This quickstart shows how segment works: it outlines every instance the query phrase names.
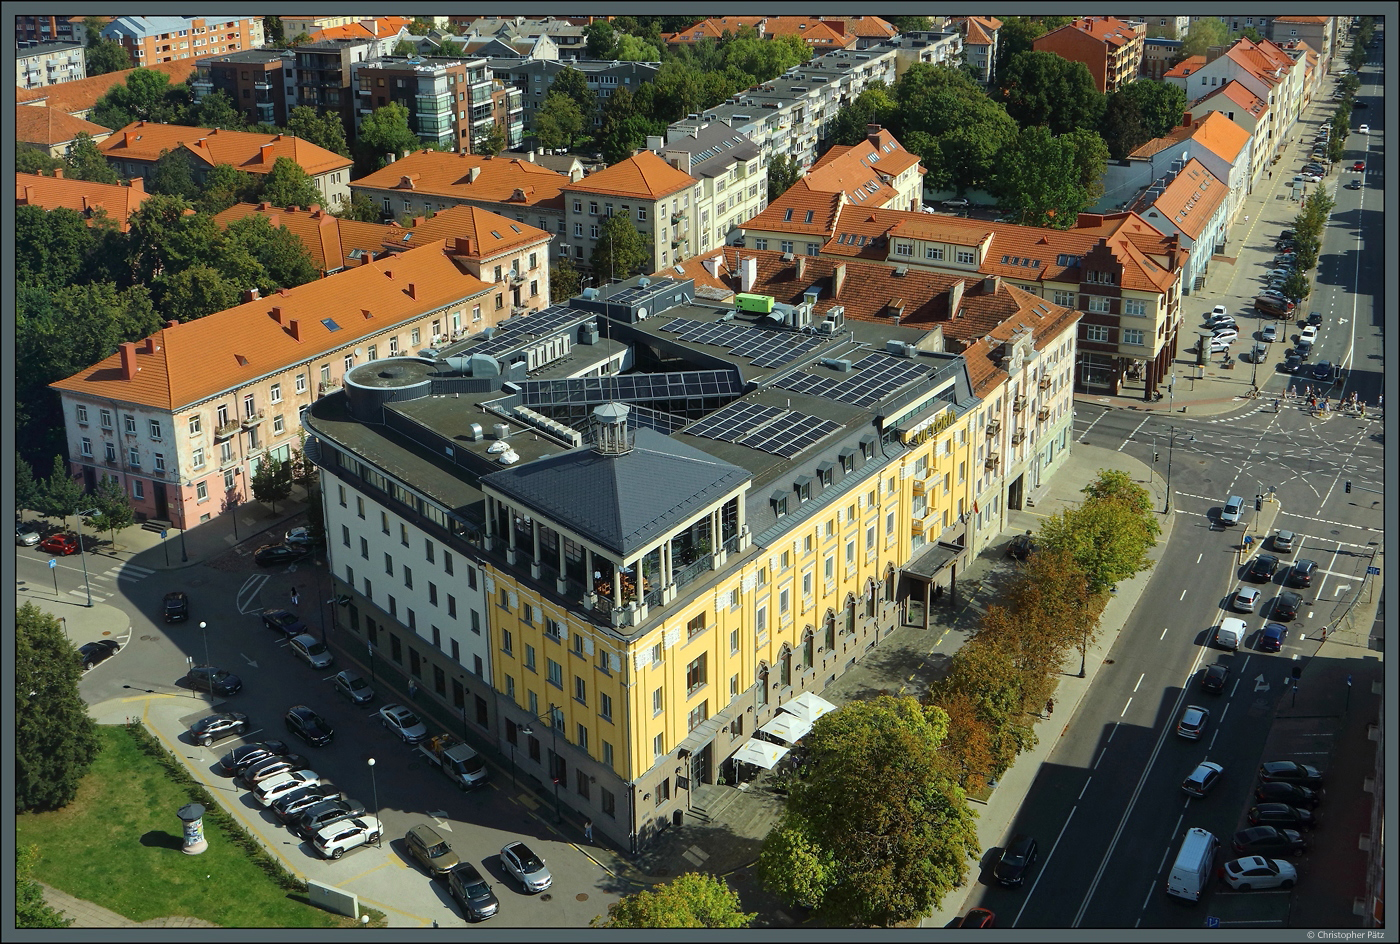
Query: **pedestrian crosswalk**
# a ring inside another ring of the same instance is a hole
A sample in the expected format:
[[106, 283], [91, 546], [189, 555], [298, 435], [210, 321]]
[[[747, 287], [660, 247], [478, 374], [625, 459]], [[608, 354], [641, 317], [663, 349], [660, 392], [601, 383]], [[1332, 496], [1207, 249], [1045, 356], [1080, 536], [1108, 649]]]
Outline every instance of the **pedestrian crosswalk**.
[[78, 588], [67, 590], [68, 594], [85, 602], [88, 598], [90, 589], [92, 602], [97, 603], [104, 602], [118, 592], [117, 581], [137, 582], [153, 574], [154, 570], [129, 563], [125, 562], [108, 570], [88, 573], [88, 584]]

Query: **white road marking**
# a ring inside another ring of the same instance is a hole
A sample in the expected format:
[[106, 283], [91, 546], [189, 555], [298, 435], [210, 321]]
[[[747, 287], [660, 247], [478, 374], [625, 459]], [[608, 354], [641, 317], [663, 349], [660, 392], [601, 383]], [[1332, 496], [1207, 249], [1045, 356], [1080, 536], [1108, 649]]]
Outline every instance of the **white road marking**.
[[1126, 436], [1123, 443], [1118, 447], [1117, 451], [1121, 452], [1129, 442], [1134, 442], [1133, 438], [1138, 431], [1151, 419], [1151, 416], [1147, 416]]

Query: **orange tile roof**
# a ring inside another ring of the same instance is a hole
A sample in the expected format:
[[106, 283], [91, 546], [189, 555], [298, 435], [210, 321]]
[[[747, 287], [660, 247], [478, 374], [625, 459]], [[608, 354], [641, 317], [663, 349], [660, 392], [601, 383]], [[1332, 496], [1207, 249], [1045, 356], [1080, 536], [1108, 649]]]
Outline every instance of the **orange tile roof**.
[[743, 25], [757, 28], [766, 17], [760, 16], [723, 16], [708, 18], [698, 21], [690, 27], [672, 34], [663, 35], [662, 40], [671, 45], [693, 43], [702, 38], [719, 39], [726, 30], [736, 34]]
[[880, 130], [875, 144], [867, 140], [850, 147], [834, 147], [825, 152], [803, 179], [811, 189], [843, 192], [853, 204], [866, 207], [885, 205], [899, 193], [882, 178], [893, 178], [919, 163], [918, 157], [905, 150], [888, 130]]
[[973, 46], [991, 45], [993, 40], [990, 34], [1000, 28], [1000, 21], [996, 21], [996, 26], [989, 29], [986, 18], [974, 16], [961, 17], [965, 28], [964, 45]]
[[1250, 142], [1250, 133], [1222, 112], [1211, 111], [1194, 123], [1191, 138], [1228, 163], [1234, 163]]
[[1255, 117], [1260, 116], [1267, 107], [1267, 102], [1255, 95], [1245, 86], [1237, 80], [1233, 80], [1200, 99], [1198, 103], [1204, 103], [1217, 96], [1226, 98], [1237, 106], [1237, 110], [1241, 110]]
[[98, 209], [104, 210], [109, 218], [118, 224], [122, 232], [127, 232], [130, 215], [149, 197], [139, 177], [133, 179], [130, 186], [103, 184], [61, 177], [61, 169], [54, 177], [16, 173], [16, 206], [32, 205], [51, 210], [62, 207], [87, 215]]
[[382, 243], [386, 248], [400, 249], [442, 239], [464, 238], [470, 240], [469, 256], [478, 259], [489, 259], [537, 243], [546, 242], [552, 238], [549, 232], [508, 218], [479, 207], [468, 205], [457, 205], [438, 212], [430, 218], [415, 218], [414, 226], [408, 230], [392, 224]]
[[1206, 56], [1200, 55], [1188, 57], [1164, 73], [1164, 78], [1183, 78], [1191, 75], [1207, 64]]
[[852, 33], [858, 37], [875, 38], [891, 38], [899, 34], [898, 29], [888, 21], [879, 16], [869, 15], [847, 15], [845, 16], [823, 16], [826, 21], [838, 20], [846, 24], [848, 33]]
[[1158, 214], [1171, 221], [1172, 225], [1195, 240], [1199, 240], [1216, 211], [1226, 198], [1229, 189], [1203, 166], [1199, 160], [1193, 158], [1154, 200], [1145, 193], [1133, 209], [1150, 223]]
[[637, 197], [655, 200], [683, 190], [697, 183], [696, 179], [674, 167], [652, 151], [644, 151], [575, 182], [565, 184], [561, 189], [566, 192], [591, 193], [629, 197]]
[[312, 41], [329, 40], [374, 39], [397, 35], [411, 23], [411, 18], [400, 16], [386, 16], [377, 18], [363, 20], [357, 23], [322, 29], [310, 35]]
[[1118, 47], [1130, 44], [1137, 38], [1137, 31], [1131, 24], [1110, 16], [1085, 16], [1076, 19], [1064, 28], [1072, 28], [1109, 46]]
[[15, 128], [18, 141], [48, 148], [72, 141], [79, 133], [86, 133], [95, 137], [99, 137], [111, 134], [111, 129], [71, 115], [61, 109], [44, 105], [30, 104], [17, 107], [15, 111]]
[[117, 159], [156, 162], [163, 151], [183, 148], [210, 167], [228, 163], [239, 170], [257, 174], [268, 174], [279, 157], [289, 157], [312, 176], [351, 167], [352, 160], [291, 135], [240, 132], [137, 121], [116, 132], [99, 146], [106, 157]]
[[[134, 377], [123, 379], [121, 351], [50, 386], [63, 392], [118, 399], [171, 412], [330, 352], [441, 307], [489, 291], [494, 287], [471, 275], [442, 242], [434, 242], [389, 259], [367, 262], [354, 269], [182, 324], [172, 322], [152, 336], [154, 353], [143, 344], [136, 346]], [[330, 320], [341, 329], [333, 331], [323, 320]]]
[[[412, 153], [366, 176], [351, 181], [352, 193], [359, 188], [404, 191], [451, 197], [462, 200], [529, 206], [552, 203], [562, 208], [561, 188], [569, 182], [569, 177], [528, 161], [482, 155], [424, 150]], [[473, 180], [473, 170], [479, 171]]]
[[859, 40], [854, 31], [847, 31], [844, 22], [838, 19], [833, 22], [826, 22], [822, 17], [808, 16], [773, 16], [765, 19], [762, 29], [763, 38], [797, 36], [809, 45], [822, 49], [843, 49], [853, 45]]
[[1278, 15], [1273, 18], [1274, 22], [1308, 23], [1313, 24], [1324, 24], [1332, 17], [1324, 16], [1284, 15]]
[[743, 228], [763, 231], [778, 230], [800, 234], [825, 234], [831, 232], [842, 209], [843, 195], [838, 192], [814, 190], [805, 178], [799, 178], [796, 183], [754, 217], [742, 224]]
[[[40, 101], [71, 114], [89, 110], [114, 86], [125, 81], [137, 70], [130, 69], [52, 85], [30, 90], [20, 90], [19, 102]], [[187, 58], [152, 65], [146, 68], [165, 73], [168, 77], [171, 85], [181, 84], [195, 72], [195, 59]]]
[[366, 250], [375, 255], [382, 254], [382, 242], [399, 229], [395, 226], [341, 219], [316, 207], [305, 208], [278, 208], [266, 203], [240, 203], [214, 216], [215, 222], [224, 227], [237, 220], [253, 215], [265, 215], [273, 227], [283, 226], [299, 239], [306, 248], [317, 271], [323, 274], [359, 264], [358, 258], [350, 255], [354, 250]]

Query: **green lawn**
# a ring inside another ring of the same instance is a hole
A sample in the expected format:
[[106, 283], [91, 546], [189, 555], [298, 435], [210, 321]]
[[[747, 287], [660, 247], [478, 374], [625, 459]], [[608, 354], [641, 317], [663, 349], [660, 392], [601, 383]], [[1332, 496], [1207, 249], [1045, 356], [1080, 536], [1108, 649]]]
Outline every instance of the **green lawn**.
[[140, 750], [121, 726], [102, 726], [98, 729], [103, 748], [71, 805], [53, 813], [18, 815], [16, 823], [18, 845], [37, 844], [40, 855], [33, 877], [77, 897], [92, 901], [137, 922], [173, 915], [196, 917], [227, 927], [350, 927], [354, 922], [305, 903], [288, 894], [205, 818], [207, 851], [195, 857], [182, 853], [182, 824], [175, 812], [190, 801], [184, 787], [171, 781], [162, 766]]

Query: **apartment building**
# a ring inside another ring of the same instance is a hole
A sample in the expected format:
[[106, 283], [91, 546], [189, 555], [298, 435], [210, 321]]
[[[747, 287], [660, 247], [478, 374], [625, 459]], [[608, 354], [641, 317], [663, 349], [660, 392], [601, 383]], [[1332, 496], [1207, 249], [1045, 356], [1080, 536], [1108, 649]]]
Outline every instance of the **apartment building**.
[[[52, 40], [85, 42], [86, 36], [83, 24], [86, 17], [82, 15], [70, 16], [36, 15], [14, 15], [17, 42], [30, 41], [48, 41]], [[112, 17], [101, 17], [105, 21], [109, 21]]]
[[85, 47], [81, 41], [53, 40], [18, 41], [16, 55], [17, 87], [21, 89], [31, 89], [59, 83], [78, 80], [86, 77]]
[[119, 43], [129, 52], [136, 66], [150, 66], [155, 63], [254, 49], [264, 45], [263, 17], [228, 18], [182, 16], [118, 16], [102, 30], [101, 36]]
[[295, 61], [287, 73], [289, 97], [294, 105], [314, 107], [320, 113], [332, 113], [341, 117], [347, 140], [353, 142], [359, 119], [357, 109], [361, 106], [353, 78], [355, 65], [380, 55], [377, 41], [367, 38], [337, 40], [327, 39], [304, 43], [291, 49]]
[[343, 375], [362, 363], [423, 348], [450, 333], [495, 323], [493, 301], [500, 289], [467, 273], [457, 261], [459, 247], [442, 240], [382, 261], [363, 258], [357, 268], [264, 298], [248, 292], [242, 305], [187, 323], [172, 322], [141, 342], [124, 344], [110, 357], [51, 385], [61, 395], [73, 472], [91, 489], [100, 478], [114, 478], [127, 492], [140, 519], [155, 518], [186, 530], [251, 500], [250, 481], [261, 461], [286, 461], [296, 443], [302, 413], [319, 397], [339, 388]]
[[1322, 75], [1328, 73], [1336, 56], [1338, 45], [1338, 34], [1341, 27], [1340, 18], [1335, 16], [1301, 15], [1285, 15], [1273, 16], [1269, 37], [1276, 45], [1286, 49], [1292, 44], [1304, 44], [1319, 56]]
[[137, 121], [114, 134], [98, 147], [123, 177], [147, 177], [165, 151], [183, 148], [194, 159], [192, 166], [197, 180], [218, 164], [228, 164], [239, 170], [257, 175], [269, 174], [278, 158], [288, 158], [300, 166], [314, 181], [327, 206], [335, 207], [349, 200], [349, 177], [352, 160], [290, 135], [240, 132]]
[[82, 214], [91, 225], [98, 220], [110, 221], [122, 232], [128, 232], [130, 215], [144, 202], [147, 196], [141, 177], [134, 178], [126, 185], [111, 185], [65, 178], [63, 168], [54, 169], [52, 176], [16, 173], [16, 206], [37, 206], [47, 210], [66, 208]]
[[1139, 69], [1139, 78], [1161, 81], [1166, 74], [1177, 62], [1181, 56], [1182, 40], [1148, 36], [1144, 40], [1143, 56]]
[[999, 31], [1003, 22], [994, 17], [980, 16], [957, 16], [950, 18], [951, 24], [962, 32], [965, 60], [979, 81], [985, 85], [992, 81], [998, 53]]
[[78, 135], [86, 132], [99, 144], [112, 135], [111, 129], [71, 115], [57, 108], [38, 104], [18, 106], [15, 110], [15, 126], [16, 140], [20, 143], [35, 147], [56, 158], [62, 158]]
[[[604, 101], [618, 88], [627, 88], [634, 93], [643, 84], [654, 80], [661, 64], [610, 60], [567, 59], [563, 60], [500, 58], [487, 60], [492, 75], [508, 87], [513, 87], [521, 92], [522, 122], [524, 127], [533, 128], [536, 111], [542, 105], [552, 83], [560, 71], [570, 67], [584, 74], [588, 87], [596, 93], [600, 102]], [[597, 127], [601, 124], [601, 113], [583, 117]]]
[[759, 149], [748, 137], [736, 134], [724, 124], [706, 125], [692, 135], [679, 135], [667, 142], [660, 136], [648, 136], [647, 148], [699, 182], [701, 191], [696, 218], [700, 228], [697, 253], [725, 243], [737, 232], [739, 225], [762, 210], [767, 203], [766, 175], [760, 165]]
[[563, 186], [569, 183], [569, 177], [527, 160], [474, 154], [421, 151], [410, 154], [352, 183], [351, 193], [364, 195], [381, 207], [384, 218], [405, 221], [419, 215], [425, 216], [459, 205], [476, 206], [520, 223], [527, 223], [556, 236], [555, 259], [561, 258], [566, 251], [562, 247], [565, 229]]
[[1146, 30], [1146, 22], [1125, 20], [1106, 16], [1083, 16], [1064, 26], [1036, 38], [1032, 44], [1034, 50], [1053, 53], [1069, 61], [1082, 63], [1087, 67], [1099, 91], [1110, 95], [1138, 78]]
[[1250, 138], [1248, 178], [1251, 189], [1268, 170], [1273, 149], [1271, 145], [1273, 125], [1268, 102], [1251, 92], [1241, 83], [1232, 81], [1210, 93], [1192, 105], [1192, 117], [1198, 121], [1211, 112], [1218, 112], [1245, 131]]
[[293, 54], [287, 50], [264, 48], [201, 58], [195, 61], [195, 75], [190, 84], [196, 103], [215, 91], [220, 91], [227, 95], [234, 107], [250, 124], [265, 123], [285, 127], [295, 98], [287, 94], [288, 80], [292, 73]]
[[[1256, 180], [1250, 173], [1261, 164], [1253, 153], [1254, 138], [1248, 130], [1235, 122], [1222, 111], [1209, 110], [1200, 118], [1188, 112], [1182, 125], [1163, 137], [1150, 140], [1132, 152], [1105, 176], [1105, 191], [1145, 190], [1158, 185], [1162, 178], [1178, 174], [1190, 159], [1199, 160], [1210, 174], [1225, 186], [1225, 217], [1230, 225], [1237, 219]], [[1188, 292], [1201, 283], [1187, 282]], [[1129, 202], [1137, 200], [1136, 192]]]
[[1204, 287], [1211, 260], [1216, 252], [1223, 252], [1231, 223], [1229, 189], [1225, 183], [1210, 172], [1202, 161], [1194, 159], [1179, 162], [1169, 174], [1153, 182], [1129, 208], [1150, 225], [1169, 237], [1176, 236], [1184, 254], [1182, 261], [1182, 284], [1188, 292]]
[[391, 56], [398, 41], [407, 36], [407, 27], [412, 18], [401, 16], [385, 16], [387, 17], [368, 18], [352, 23], [323, 28], [309, 35], [312, 41], [331, 40], [369, 40], [374, 43], [376, 56]]
[[287, 39], [292, 39], [304, 32], [309, 37], [320, 30], [343, 26], [347, 26], [358, 22], [361, 17], [353, 16], [281, 16], [284, 35]]
[[449, 151], [473, 152], [475, 143], [487, 134], [494, 122], [492, 103], [493, 82], [484, 59], [476, 59], [379, 56], [351, 66], [352, 81], [356, 98], [356, 126], [376, 109], [391, 103], [400, 104], [408, 110], [410, 127], [422, 141]]
[[1267, 102], [1272, 125], [1268, 145], [1270, 159], [1281, 151], [1297, 122], [1304, 106], [1308, 63], [1304, 60], [1296, 61], [1274, 43], [1266, 41], [1257, 44], [1243, 38], [1222, 49], [1215, 50], [1201, 62], [1197, 56], [1185, 61], [1165, 75], [1165, 80], [1182, 87], [1190, 105], [1233, 81], [1239, 82], [1253, 95]]
[[[694, 177], [650, 151], [642, 151], [632, 157], [561, 187], [566, 233], [561, 242], [570, 247], [575, 265], [590, 267], [592, 254], [602, 235], [603, 221], [617, 214], [629, 219], [652, 248], [644, 270], [651, 273], [692, 255], [701, 242], [708, 242], [716, 216], [713, 187], [707, 188]], [[630, 273], [594, 273], [600, 284], [611, 276], [628, 277]], [[690, 155], [682, 152], [676, 162], [686, 164]]]
[[909, 31], [877, 44], [879, 49], [895, 49], [895, 60], [896, 78], [900, 78], [913, 62], [954, 67], [960, 64], [963, 48], [963, 35], [956, 31], [931, 31]]

